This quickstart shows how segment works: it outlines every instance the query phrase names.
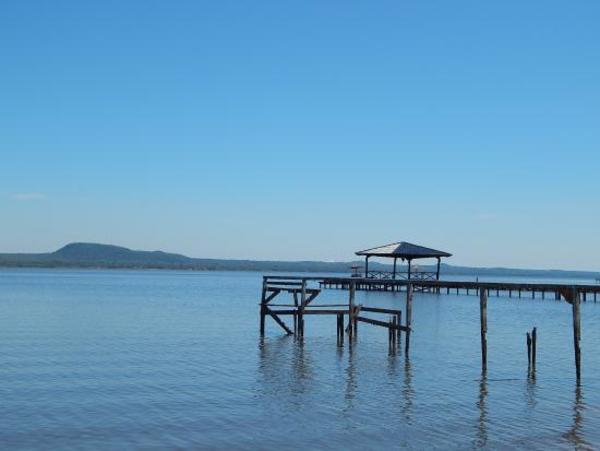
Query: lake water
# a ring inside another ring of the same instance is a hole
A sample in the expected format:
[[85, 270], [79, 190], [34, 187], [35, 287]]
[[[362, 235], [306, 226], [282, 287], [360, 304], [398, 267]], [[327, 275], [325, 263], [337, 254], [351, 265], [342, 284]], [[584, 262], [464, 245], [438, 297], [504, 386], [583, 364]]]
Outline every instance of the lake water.
[[[258, 332], [261, 274], [220, 272], [12, 270], [1, 270], [0, 279], [0, 444], [3, 449], [161, 449], [184, 448], [235, 449], [381, 449], [385, 448], [442, 449], [498, 448], [539, 449], [600, 449], [600, 304], [589, 303], [582, 305], [582, 386], [576, 388], [570, 305], [552, 300], [490, 298], [488, 305], [488, 375], [481, 377], [478, 297], [470, 296], [415, 294], [410, 359], [402, 354], [388, 357], [387, 330], [360, 324], [358, 341], [351, 347], [336, 347], [335, 317], [307, 318], [304, 343], [283, 335], [273, 320], [267, 320], [267, 336], [261, 341]], [[404, 294], [357, 292], [357, 303], [404, 309]], [[525, 332], [538, 326], [538, 360], [536, 380], [528, 379]], [[322, 293], [322, 300], [347, 302], [347, 292], [330, 290]]]

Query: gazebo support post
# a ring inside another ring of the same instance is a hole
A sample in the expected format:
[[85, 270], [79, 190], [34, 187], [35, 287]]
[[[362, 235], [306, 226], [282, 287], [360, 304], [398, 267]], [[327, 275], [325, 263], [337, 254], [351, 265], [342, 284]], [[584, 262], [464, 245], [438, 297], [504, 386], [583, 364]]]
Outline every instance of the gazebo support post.
[[397, 258], [394, 258], [393, 271], [393, 278], [395, 281], [396, 277], [397, 263]]
[[441, 258], [439, 257], [437, 257], [437, 263], [436, 276], [436, 280], [440, 281], [440, 274]]
[[408, 263], [408, 270], [407, 279], [410, 280], [411, 280], [411, 263], [412, 259], [407, 259]]
[[368, 278], [369, 266], [369, 258], [368, 254], [365, 258], [365, 278]]

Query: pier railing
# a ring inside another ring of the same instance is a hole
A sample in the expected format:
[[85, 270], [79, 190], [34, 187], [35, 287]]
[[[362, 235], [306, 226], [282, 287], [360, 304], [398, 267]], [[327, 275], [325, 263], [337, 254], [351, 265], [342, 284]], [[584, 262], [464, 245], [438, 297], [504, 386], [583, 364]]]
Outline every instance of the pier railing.
[[[408, 280], [408, 272], [396, 272], [395, 274], [391, 271], [368, 271], [367, 277], [368, 279], [383, 280]], [[411, 280], [417, 281], [436, 280], [437, 276], [437, 272], [417, 271], [412, 271], [411, 274]]]

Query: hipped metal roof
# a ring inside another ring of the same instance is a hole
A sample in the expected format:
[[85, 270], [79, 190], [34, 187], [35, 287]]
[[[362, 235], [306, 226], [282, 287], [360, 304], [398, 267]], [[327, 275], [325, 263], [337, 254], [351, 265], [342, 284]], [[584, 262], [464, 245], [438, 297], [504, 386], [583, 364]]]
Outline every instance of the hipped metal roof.
[[405, 242], [398, 242], [381, 246], [374, 248], [356, 252], [356, 255], [361, 256], [369, 256], [386, 257], [406, 259], [431, 258], [442, 257], [450, 257], [453, 255], [446, 252], [433, 249]]

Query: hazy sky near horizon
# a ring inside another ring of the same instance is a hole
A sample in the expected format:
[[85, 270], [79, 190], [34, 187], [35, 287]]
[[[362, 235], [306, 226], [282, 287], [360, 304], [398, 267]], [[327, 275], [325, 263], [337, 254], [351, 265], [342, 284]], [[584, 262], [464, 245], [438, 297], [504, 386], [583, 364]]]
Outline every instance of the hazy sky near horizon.
[[0, 252], [48, 252], [74, 240], [110, 243], [141, 249], [160, 249], [200, 257], [268, 259], [351, 260], [354, 251], [394, 241], [410, 241], [453, 252], [454, 264], [600, 270], [600, 3], [555, 1], [451, 2], [435, 1], [321, 2], [4, 1], [0, 11]]

